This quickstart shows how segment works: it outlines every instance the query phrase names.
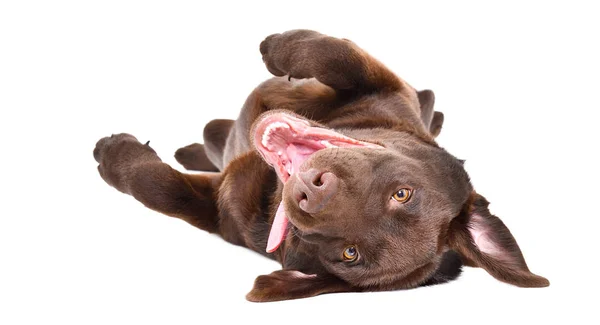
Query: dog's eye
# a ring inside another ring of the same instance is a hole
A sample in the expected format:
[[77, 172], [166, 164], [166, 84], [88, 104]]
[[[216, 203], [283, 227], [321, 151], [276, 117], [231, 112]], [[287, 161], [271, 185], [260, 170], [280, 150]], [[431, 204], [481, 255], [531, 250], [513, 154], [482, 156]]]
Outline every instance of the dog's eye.
[[392, 198], [396, 201], [402, 203], [407, 202], [410, 197], [412, 192], [410, 189], [406, 188], [403, 188], [401, 189], [392, 195]]
[[358, 253], [356, 247], [354, 246], [349, 246], [345, 248], [343, 252], [343, 257], [345, 261], [350, 262], [356, 260], [357, 256], [358, 258]]

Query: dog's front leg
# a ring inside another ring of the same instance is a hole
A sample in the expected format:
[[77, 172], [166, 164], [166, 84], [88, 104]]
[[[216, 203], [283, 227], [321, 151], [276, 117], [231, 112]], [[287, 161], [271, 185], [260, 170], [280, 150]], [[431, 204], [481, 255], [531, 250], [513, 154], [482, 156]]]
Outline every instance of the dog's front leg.
[[129, 194], [149, 208], [170, 216], [180, 218], [197, 227], [210, 232], [218, 232], [217, 209], [214, 198], [215, 189], [220, 181], [220, 173], [208, 174], [188, 175], [180, 173], [161, 161], [155, 151], [148, 144], [141, 144], [134, 136], [127, 134], [118, 134], [110, 137], [105, 137], [98, 141], [94, 150], [94, 157], [99, 164], [98, 170], [102, 178], [110, 185], [125, 193]]
[[267, 68], [272, 73], [277, 76], [287, 75], [291, 78], [315, 78], [319, 81], [337, 90], [348, 90], [369, 92], [386, 90], [395, 91], [401, 90], [405, 86], [404, 82], [382, 64], [349, 40], [330, 37], [311, 30], [293, 30], [280, 34], [274, 34], [267, 37], [260, 45], [260, 50]]

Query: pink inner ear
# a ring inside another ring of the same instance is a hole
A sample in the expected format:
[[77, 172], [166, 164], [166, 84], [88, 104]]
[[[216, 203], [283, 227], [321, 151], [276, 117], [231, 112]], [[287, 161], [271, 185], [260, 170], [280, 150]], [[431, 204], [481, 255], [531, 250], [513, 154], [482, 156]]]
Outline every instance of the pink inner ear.
[[489, 225], [487, 224], [482, 216], [474, 213], [471, 217], [469, 224], [469, 230], [475, 244], [480, 251], [484, 253], [492, 256], [496, 258], [501, 258], [505, 256], [505, 253], [501, 247], [495, 242], [491, 236], [492, 229], [489, 229]]
[[291, 276], [294, 278], [301, 279], [305, 279], [316, 278], [317, 275], [315, 274], [306, 274], [302, 272], [294, 270], [290, 271], [289, 271]]

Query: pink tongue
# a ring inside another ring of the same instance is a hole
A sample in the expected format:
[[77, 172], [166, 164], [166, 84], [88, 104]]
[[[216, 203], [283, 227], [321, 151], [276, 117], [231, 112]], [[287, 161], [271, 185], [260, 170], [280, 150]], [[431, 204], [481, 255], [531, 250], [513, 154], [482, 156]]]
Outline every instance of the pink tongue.
[[291, 161], [292, 167], [290, 172], [290, 176], [299, 170], [300, 165], [306, 161], [310, 155], [314, 153], [316, 150], [300, 144], [290, 144], [287, 149], [286, 152], [288, 156]]
[[270, 232], [267, 244], [266, 252], [271, 253], [275, 251], [280, 245], [282, 243], [286, 233], [288, 222], [284, 209], [283, 202], [281, 202], [277, 209], [276, 213]]
[[[266, 253], [272, 253], [277, 249], [283, 241], [285, 237], [287, 229], [288, 221], [283, 204], [283, 202], [281, 202], [277, 210], [270, 232], [267, 244]], [[288, 170], [291, 175], [295, 173], [303, 162], [316, 150], [300, 144], [289, 144], [286, 152], [291, 161], [291, 168]]]

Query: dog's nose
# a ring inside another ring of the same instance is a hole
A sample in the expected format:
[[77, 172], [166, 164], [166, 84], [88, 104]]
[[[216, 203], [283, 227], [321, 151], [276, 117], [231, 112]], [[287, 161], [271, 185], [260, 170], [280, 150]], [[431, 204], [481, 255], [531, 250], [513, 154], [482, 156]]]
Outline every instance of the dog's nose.
[[294, 195], [300, 208], [307, 213], [316, 213], [322, 210], [337, 191], [339, 182], [339, 179], [332, 172], [322, 172], [314, 168], [304, 172], [299, 172], [296, 174], [297, 180], [294, 186]]

